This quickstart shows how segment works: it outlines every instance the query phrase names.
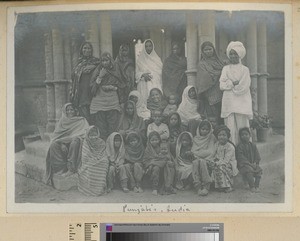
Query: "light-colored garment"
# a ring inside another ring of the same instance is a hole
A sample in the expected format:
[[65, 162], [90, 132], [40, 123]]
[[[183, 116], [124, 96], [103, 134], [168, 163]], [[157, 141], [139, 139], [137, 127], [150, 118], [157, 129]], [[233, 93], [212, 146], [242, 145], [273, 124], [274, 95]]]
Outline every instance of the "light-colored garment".
[[[125, 148], [123, 138], [118, 132], [113, 132], [108, 138], [106, 141], [106, 151], [108, 159], [110, 163], [115, 165], [119, 165], [124, 163], [125, 155]], [[117, 135], [118, 136], [121, 138], [121, 145], [117, 152], [114, 146], [114, 139]]]
[[89, 138], [89, 132], [96, 126], [91, 126], [88, 130], [84, 139], [82, 149], [81, 165], [78, 171], [78, 190], [86, 195], [97, 196], [101, 195], [105, 192], [106, 188], [106, 178], [108, 170], [109, 162], [107, 158], [106, 151], [106, 146], [105, 141], [100, 138], [100, 134], [98, 130], [98, 136], [94, 138]]
[[158, 126], [154, 123], [152, 123], [148, 125], [147, 132], [147, 137], [148, 137], [150, 133], [154, 131], [158, 132], [162, 140], [167, 140], [169, 138], [169, 134], [170, 135], [168, 126], [166, 124], [162, 123]]
[[89, 125], [85, 118], [83, 117], [77, 116], [71, 117], [67, 117], [66, 110], [69, 105], [73, 105], [70, 103], [66, 103], [68, 104], [65, 104], [62, 110], [62, 116], [57, 124], [55, 129], [52, 135], [51, 136], [51, 141], [59, 140], [57, 139], [68, 141], [66, 140], [71, 140], [75, 137], [83, 137], [85, 133], [86, 130], [88, 129]]
[[[154, 45], [152, 40], [149, 39], [144, 41], [142, 50], [137, 60], [136, 61], [136, 75], [137, 89], [141, 94], [142, 99], [145, 104], [146, 102], [148, 97], [151, 89], [153, 88], [157, 88], [161, 90], [162, 90], [162, 69], [163, 65], [161, 60], [159, 56], [157, 54], [154, 49]], [[145, 48], [145, 44], [147, 41], [151, 41], [153, 46], [153, 51], [149, 54], [147, 53]], [[149, 73], [153, 76], [151, 80], [146, 82], [141, 76], [145, 73]]]
[[[223, 68], [222, 73], [220, 79], [220, 88], [223, 92], [222, 104], [221, 117], [224, 118], [228, 117], [231, 113], [235, 113], [247, 115], [249, 119], [252, 119], [253, 114], [252, 109], [252, 100], [250, 92], [250, 86], [251, 82], [249, 69], [240, 63], [234, 65], [232, 64], [228, 65]], [[236, 85], [233, 84], [234, 81], [238, 81], [240, 82]]]
[[188, 85], [184, 90], [182, 97], [182, 101], [178, 108], [177, 112], [178, 112], [181, 118], [182, 123], [187, 125], [189, 120], [196, 119], [201, 119], [201, 117], [197, 110], [198, 106], [197, 100], [195, 99], [191, 99], [188, 95], [189, 90], [192, 88], [194, 88], [194, 86]]
[[246, 127], [249, 127], [249, 120], [247, 116], [242, 114], [233, 113], [223, 120], [225, 124], [230, 130], [231, 135], [230, 140], [234, 143], [232, 144], [237, 145], [240, 141], [239, 133], [239, 129]]
[[164, 110], [163, 113], [164, 116], [168, 116], [172, 113], [177, 111], [178, 108], [176, 104], [168, 104]]
[[233, 177], [237, 175], [238, 174], [237, 163], [235, 156], [235, 150], [234, 146], [230, 143], [228, 141], [225, 145], [221, 145], [218, 141], [215, 146], [215, 153], [213, 158], [215, 159], [212, 161], [216, 163], [212, 171], [212, 177], [215, 183], [215, 188], [229, 188], [233, 186]]
[[134, 96], [138, 99], [136, 104], [137, 114], [137, 115], [145, 120], [150, 119], [151, 115], [151, 113], [149, 109], [147, 109], [146, 103], [143, 102], [140, 92], [136, 90], [130, 92], [129, 97], [130, 99], [130, 96]]

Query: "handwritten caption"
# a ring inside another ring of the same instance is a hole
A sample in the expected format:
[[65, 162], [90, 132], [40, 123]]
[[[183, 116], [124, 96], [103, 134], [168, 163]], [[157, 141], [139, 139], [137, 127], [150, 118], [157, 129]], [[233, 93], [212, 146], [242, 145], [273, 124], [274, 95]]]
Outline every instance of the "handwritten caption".
[[191, 212], [190, 208], [185, 205], [186, 204], [181, 205], [177, 205], [173, 204], [171, 205], [169, 204], [164, 206], [160, 205], [159, 206], [154, 204], [145, 204], [137, 205], [133, 204], [133, 205], [128, 204], [124, 204], [122, 208], [123, 213], [138, 213], [136, 214], [147, 213], [157, 212], [164, 213], [184, 213]]

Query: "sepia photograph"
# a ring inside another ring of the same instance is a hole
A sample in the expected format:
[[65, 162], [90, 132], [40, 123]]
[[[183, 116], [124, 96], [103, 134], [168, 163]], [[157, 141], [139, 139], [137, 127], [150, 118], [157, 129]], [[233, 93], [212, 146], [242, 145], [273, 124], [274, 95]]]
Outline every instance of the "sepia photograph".
[[[7, 122], [10, 126], [8, 133], [8, 204], [10, 211], [26, 212], [45, 211], [70, 211], [132, 212], [162, 212], [167, 210], [198, 211], [261, 211], [287, 211], [291, 208], [292, 176], [291, 134], [292, 124], [291, 32], [287, 27], [291, 21], [288, 9], [276, 7], [264, 10], [255, 10], [251, 4], [248, 8], [235, 9], [220, 7], [174, 8], [170, 5], [156, 9], [141, 7], [108, 8], [100, 4], [88, 8], [77, 4], [76, 9], [51, 6], [36, 8], [27, 7], [11, 9], [8, 30], [9, 75], [7, 84], [8, 108]], [[108, 205], [115, 207], [108, 210]]]

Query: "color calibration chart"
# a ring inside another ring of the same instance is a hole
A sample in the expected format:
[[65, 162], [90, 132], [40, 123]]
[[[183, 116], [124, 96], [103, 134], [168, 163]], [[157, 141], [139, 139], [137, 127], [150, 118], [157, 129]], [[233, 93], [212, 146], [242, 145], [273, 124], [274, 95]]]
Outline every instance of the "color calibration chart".
[[106, 223], [73, 223], [69, 225], [69, 241], [146, 241], [224, 241], [224, 225], [221, 223], [148, 223], [116, 223], [112, 224]]

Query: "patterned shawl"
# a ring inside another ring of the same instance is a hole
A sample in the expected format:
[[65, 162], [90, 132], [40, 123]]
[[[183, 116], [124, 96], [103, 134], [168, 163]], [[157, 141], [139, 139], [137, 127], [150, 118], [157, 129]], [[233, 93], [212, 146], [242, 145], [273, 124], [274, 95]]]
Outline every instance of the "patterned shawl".
[[70, 117], [72, 118], [67, 117], [66, 110], [69, 105], [73, 105], [70, 103], [68, 103], [64, 105], [62, 112], [62, 116], [57, 124], [55, 129], [51, 137], [51, 141], [54, 141], [58, 139], [68, 140], [72, 139], [76, 137], [84, 136], [86, 130], [88, 129], [89, 125], [85, 118], [83, 117], [78, 116]]
[[[114, 133], [110, 134], [106, 142], [106, 152], [108, 159], [110, 163], [120, 164], [124, 163], [125, 151], [124, 143], [122, 135], [116, 132], [112, 132]], [[114, 139], [117, 135], [118, 136], [121, 138], [121, 145], [118, 151], [115, 150], [114, 143]]]
[[[80, 49], [78, 62], [74, 69], [71, 77], [72, 81], [71, 96], [71, 102], [76, 106], [78, 106], [79, 96], [79, 84], [81, 76], [87, 66], [91, 66], [95, 67], [91, 70], [90, 74], [100, 63], [100, 61], [97, 57], [93, 57], [93, 51], [92, 44], [89, 42], [85, 42], [81, 45]], [[84, 56], [82, 50], [85, 45], [89, 45], [91, 47], [92, 51], [91, 56], [87, 57]]]
[[187, 160], [181, 157], [180, 152], [181, 152], [182, 144], [182, 137], [184, 134], [188, 134], [191, 139], [191, 143], [193, 141], [193, 137], [191, 133], [186, 131], [185, 131], [183, 132], [182, 132], [179, 136], [177, 140], [176, 149], [176, 161], [179, 166], [188, 167], [190, 167], [192, 165], [191, 160]]

